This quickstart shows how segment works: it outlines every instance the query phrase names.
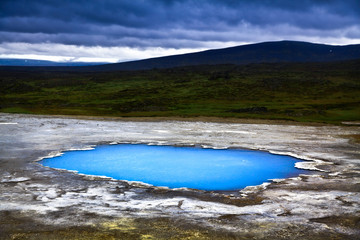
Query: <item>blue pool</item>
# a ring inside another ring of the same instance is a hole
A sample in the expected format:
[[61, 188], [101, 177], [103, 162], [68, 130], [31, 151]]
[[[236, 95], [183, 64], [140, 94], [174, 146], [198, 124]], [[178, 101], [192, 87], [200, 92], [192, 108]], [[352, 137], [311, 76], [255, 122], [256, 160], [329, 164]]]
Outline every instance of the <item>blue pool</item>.
[[46, 166], [59, 169], [74, 170], [84, 174], [106, 176], [119, 180], [138, 181], [158, 186], [166, 186], [172, 188], [184, 187], [205, 190], [235, 190], [243, 188], [250, 185], [258, 185], [270, 179], [292, 177], [307, 172], [294, 167], [295, 163], [300, 160], [289, 156], [277, 155], [259, 151], [234, 149], [220, 150], [191, 147], [157, 146], [153, 146], [138, 144], [121, 144], [119, 145], [105, 145], [99, 146], [92, 150], [80, 151], [70, 151], [66, 152], [61, 156], [42, 160], [41, 163]]

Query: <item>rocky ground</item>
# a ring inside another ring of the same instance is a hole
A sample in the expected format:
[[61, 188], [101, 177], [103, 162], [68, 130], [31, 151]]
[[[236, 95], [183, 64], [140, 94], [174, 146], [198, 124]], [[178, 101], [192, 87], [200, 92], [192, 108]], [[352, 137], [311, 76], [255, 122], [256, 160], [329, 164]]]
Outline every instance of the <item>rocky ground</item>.
[[[277, 123], [224, 123], [189, 121], [124, 121], [113, 119], [84, 119], [44, 116], [0, 114], [0, 239], [273, 239], [360, 239], [360, 147], [359, 142], [360, 126], [300, 125]], [[271, 182], [232, 192], [210, 192], [187, 189], [175, 189], [159, 188], [134, 182], [117, 181], [113, 179], [80, 175], [72, 172], [55, 170], [43, 166], [35, 161], [72, 149], [86, 149], [96, 144], [137, 143], [208, 147], [215, 148], [241, 148], [256, 149], [294, 156], [304, 159], [297, 167], [312, 169], [311, 174], [289, 179], [276, 179]]]

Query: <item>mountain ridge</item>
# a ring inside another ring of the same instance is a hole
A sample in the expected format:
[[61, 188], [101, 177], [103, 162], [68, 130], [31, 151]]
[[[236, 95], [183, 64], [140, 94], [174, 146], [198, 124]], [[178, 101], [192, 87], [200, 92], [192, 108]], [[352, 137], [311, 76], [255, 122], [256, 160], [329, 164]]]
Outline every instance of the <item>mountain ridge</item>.
[[[127, 62], [90, 66], [94, 70], [104, 71], [129, 70], [147, 70], [157, 68], [161, 69], [186, 66], [205, 65], [230, 64], [241, 65], [255, 63], [297, 62], [327, 62], [351, 60], [360, 59], [360, 44], [346, 45], [330, 45], [314, 43], [283, 40], [285, 41], [267, 42], [257, 43], [219, 49], [214, 49], [191, 53], [152, 58]], [[90, 67], [81, 67], [85, 69]]]
[[[108, 71], [135, 71], [140, 70], [163, 69], [202, 65], [220, 65], [224, 64], [241, 65], [260, 63], [293, 63], [297, 62], [301, 63], [312, 62], [334, 62], [360, 59], [360, 44], [344, 45], [331, 45], [315, 43], [285, 40], [284, 41], [264, 42], [217, 49], [212, 49], [198, 52], [152, 58], [116, 63], [92, 63], [70, 62], [62, 63], [40, 60], [26, 60], [35, 63], [25, 65], [20, 62], [27, 59], [18, 60], [20, 64], [2, 64], [2, 59], [0, 59], [0, 68], [20, 68], [36, 70], [73, 71], [99, 72]], [[12, 58], [11, 61], [17, 61]]]
[[4, 58], [0, 58], [0, 66], [15, 66], [36, 67], [60, 67], [81, 66], [85, 66], [102, 65], [106, 63], [104, 62], [58, 62], [46, 60], [28, 59], [20, 59]]

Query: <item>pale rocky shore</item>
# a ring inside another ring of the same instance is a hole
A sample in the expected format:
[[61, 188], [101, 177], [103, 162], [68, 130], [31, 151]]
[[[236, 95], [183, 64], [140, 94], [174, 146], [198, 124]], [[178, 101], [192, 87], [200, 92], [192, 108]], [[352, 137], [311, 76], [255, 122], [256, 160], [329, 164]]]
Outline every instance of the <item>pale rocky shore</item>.
[[[0, 239], [360, 239], [360, 145], [351, 138], [360, 134], [360, 126], [300, 125], [279, 122], [263, 123], [245, 123], [161, 120], [129, 121], [96, 118], [86, 119], [65, 117], [6, 114], [0, 113]], [[127, 182], [51, 169], [43, 166], [37, 161], [45, 157], [55, 156], [65, 150], [87, 149], [100, 144], [116, 144], [135, 143], [222, 148], [239, 148], [254, 149], [293, 156], [306, 160], [296, 166], [312, 170], [310, 174], [288, 179], [277, 179], [259, 186], [248, 187], [240, 191], [226, 192], [210, 192], [185, 189], [174, 189], [160, 188], [134, 182]]]

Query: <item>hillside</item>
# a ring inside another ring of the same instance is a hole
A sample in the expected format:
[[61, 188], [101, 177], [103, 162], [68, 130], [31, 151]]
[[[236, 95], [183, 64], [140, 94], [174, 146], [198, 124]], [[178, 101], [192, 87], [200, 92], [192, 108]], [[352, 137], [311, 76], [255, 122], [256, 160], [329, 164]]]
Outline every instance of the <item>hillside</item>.
[[230, 64], [242, 65], [252, 63], [264, 63], [287, 62], [328, 62], [349, 60], [360, 59], [360, 44], [356, 45], [338, 46], [291, 41], [280, 41], [278, 42], [266, 42], [262, 43], [245, 45], [221, 49], [211, 50], [201, 52], [170, 56], [120, 63], [100, 65], [101, 66], [85, 67], [82, 70], [95, 71], [108, 71], [131, 70], [144, 70], [156, 68], [160, 69], [184, 66], [205, 65]]
[[242, 65], [207, 65], [136, 71], [91, 72], [62, 71], [46, 70], [46, 68], [0, 68], [0, 112], [24, 113], [92, 115], [133, 117], [146, 116], [179, 116], [183, 117], [206, 116], [243, 118], [280, 119], [302, 121], [336, 123], [343, 121], [351, 121], [360, 120], [360, 59], [351, 61], [312, 63], [262, 63]]

